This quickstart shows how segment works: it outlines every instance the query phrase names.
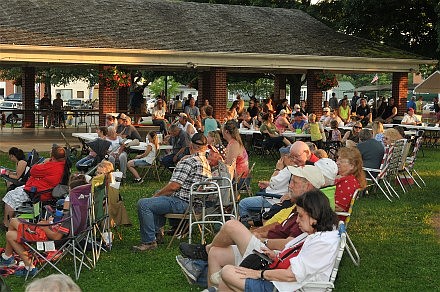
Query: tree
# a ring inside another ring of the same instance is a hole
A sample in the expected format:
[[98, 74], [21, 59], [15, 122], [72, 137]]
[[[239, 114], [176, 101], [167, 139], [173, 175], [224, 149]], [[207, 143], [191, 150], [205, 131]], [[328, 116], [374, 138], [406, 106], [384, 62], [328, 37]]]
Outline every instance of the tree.
[[[153, 81], [148, 87], [150, 91], [154, 93], [155, 96], [160, 95], [164, 91], [165, 85], [165, 78], [166, 77], [162, 76]], [[179, 91], [178, 88], [181, 84], [175, 81], [173, 77], [172, 76], [168, 76], [167, 83], [167, 100], [169, 100], [170, 96], [175, 94]]]

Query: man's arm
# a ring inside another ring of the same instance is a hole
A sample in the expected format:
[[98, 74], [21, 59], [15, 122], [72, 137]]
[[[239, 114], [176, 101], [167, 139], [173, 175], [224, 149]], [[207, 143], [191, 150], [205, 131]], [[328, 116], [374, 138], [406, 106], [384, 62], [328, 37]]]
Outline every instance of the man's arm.
[[155, 192], [154, 197], [163, 196], [169, 196], [179, 189], [180, 189], [181, 185], [179, 183], [172, 181], [156, 193]]

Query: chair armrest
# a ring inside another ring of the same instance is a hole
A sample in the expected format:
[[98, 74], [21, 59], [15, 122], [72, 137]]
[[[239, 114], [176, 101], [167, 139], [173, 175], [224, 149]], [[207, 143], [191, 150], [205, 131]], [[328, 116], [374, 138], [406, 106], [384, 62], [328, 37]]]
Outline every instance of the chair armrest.
[[363, 167], [364, 172], [365, 171], [372, 172], [378, 172], [378, 173], [382, 170], [378, 169], [375, 169]]
[[348, 217], [352, 215], [348, 212], [334, 212], [339, 216], [343, 216]]
[[279, 199], [283, 196], [279, 194], [266, 193], [264, 192], [257, 192], [256, 191], [255, 196], [260, 196], [264, 197], [275, 198]]

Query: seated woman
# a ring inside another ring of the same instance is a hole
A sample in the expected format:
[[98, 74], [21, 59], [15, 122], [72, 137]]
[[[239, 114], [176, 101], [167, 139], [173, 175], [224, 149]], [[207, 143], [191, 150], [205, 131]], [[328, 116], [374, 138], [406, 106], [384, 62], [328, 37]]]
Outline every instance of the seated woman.
[[248, 176], [249, 172], [248, 155], [246, 150], [241, 139], [238, 129], [235, 122], [231, 120], [226, 122], [222, 130], [223, 138], [228, 142], [227, 146], [225, 150], [226, 155], [225, 159], [225, 163], [232, 166], [235, 162], [235, 179], [240, 179], [239, 184], [241, 186]]
[[158, 139], [157, 135], [155, 131], [150, 131], [147, 136], [148, 140], [148, 144], [146, 148], [144, 153], [135, 156], [135, 159], [128, 161], [127, 166], [129, 171], [133, 174], [134, 178], [134, 182], [141, 184], [143, 181], [140, 176], [135, 167], [144, 167], [152, 165], [156, 157], [157, 152], [159, 148]]
[[356, 145], [359, 141], [359, 133], [362, 129], [363, 127], [361, 122], [360, 121], [356, 121], [354, 125], [352, 129], [352, 130], [346, 132], [341, 140], [342, 144], [348, 147], [352, 147]]
[[164, 107], [164, 102], [160, 97], [157, 101], [155, 106], [152, 111], [152, 119], [153, 125], [158, 126], [160, 126], [160, 130], [164, 136], [167, 134], [167, 126], [165, 117], [166, 111], [166, 107]]
[[[19, 149], [16, 147], [11, 147], [8, 152], [9, 158], [11, 161], [15, 163], [16, 167], [15, 166], [15, 171], [7, 170], [6, 170], [5, 174], [8, 178], [13, 180], [6, 180], [7, 190], [7, 191], [12, 190], [16, 187], [25, 183], [25, 181], [22, 181], [25, 175], [27, 166], [27, 161], [25, 160], [25, 156], [23, 150]], [[17, 181], [17, 184], [14, 184], [13, 181]], [[19, 181], [23, 182], [19, 184]]]
[[376, 140], [380, 142], [384, 145], [383, 140], [384, 132], [384, 128], [382, 122], [375, 120], [372, 125], [373, 137]]
[[[65, 199], [63, 208], [64, 212], [60, 224], [52, 224], [54, 218], [50, 216], [48, 220], [42, 220], [37, 224], [42, 226], [29, 225], [22, 223], [16, 218], [11, 218], [8, 230], [6, 234], [6, 245], [4, 253], [0, 256], [0, 266], [10, 266], [15, 264], [15, 260], [13, 254], [14, 250], [18, 254], [25, 264], [25, 269], [20, 269], [15, 272], [15, 276], [25, 276], [29, 270], [29, 276], [35, 275], [38, 271], [31, 258], [29, 258], [26, 248], [22, 243], [22, 237], [29, 238], [29, 240], [39, 240], [43, 241], [52, 240], [59, 240], [69, 234], [70, 230], [70, 220], [63, 220], [70, 216], [69, 209], [69, 202], [67, 198]], [[72, 189], [78, 186], [87, 184], [86, 179], [84, 175], [75, 175], [70, 178], [69, 188]]]
[[[302, 287], [304, 282], [311, 281], [328, 281], [330, 276], [337, 253], [340, 238], [336, 229], [337, 219], [336, 214], [332, 211], [327, 197], [321, 191], [313, 190], [305, 193], [297, 199], [298, 220], [300, 230], [308, 234], [297, 256], [290, 258], [288, 267], [284, 269], [279, 268], [267, 270], [253, 270], [248, 268], [226, 265], [221, 272], [221, 280], [219, 283], [219, 291], [273, 291], [275, 287], [280, 291], [295, 291]], [[273, 251], [264, 247], [261, 251], [275, 261], [278, 255]], [[293, 247], [295, 243], [295, 238], [285, 245], [285, 250]]]
[[336, 162], [338, 167], [338, 176], [335, 181], [336, 188], [335, 197], [335, 211], [348, 212], [352, 196], [357, 189], [366, 187], [366, 182], [365, 173], [362, 168], [363, 164], [362, 157], [360, 151], [355, 147], [349, 148], [343, 147], [338, 150], [338, 158]]
[[403, 137], [397, 129], [393, 128], [389, 128], [385, 130], [383, 134], [383, 142], [385, 146], [390, 146], [396, 142], [398, 140], [403, 139]]
[[283, 110], [280, 110], [279, 114], [275, 122], [275, 125], [279, 133], [283, 133], [286, 129], [293, 131], [293, 127], [292, 126], [287, 118], [288, 114], [287, 116], [286, 110], [282, 109]]
[[266, 146], [270, 148], [273, 147], [278, 149], [282, 147], [284, 143], [284, 146], [290, 146], [291, 144], [289, 140], [282, 136], [281, 136], [273, 122], [273, 115], [270, 113], [265, 113], [262, 118], [263, 122], [260, 128], [260, 132], [264, 135], [266, 135]]

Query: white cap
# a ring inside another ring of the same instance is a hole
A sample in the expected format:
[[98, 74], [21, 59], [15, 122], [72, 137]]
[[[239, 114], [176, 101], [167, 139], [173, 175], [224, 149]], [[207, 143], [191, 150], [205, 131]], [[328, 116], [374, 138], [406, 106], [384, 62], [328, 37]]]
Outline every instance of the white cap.
[[325, 179], [325, 185], [333, 185], [338, 172], [338, 168], [337, 165], [332, 159], [328, 158], [321, 158], [313, 165], [317, 166], [320, 169]]
[[318, 167], [313, 165], [306, 165], [304, 166], [288, 166], [288, 170], [292, 173], [290, 174], [300, 177], [302, 177], [309, 181], [314, 187], [318, 189], [324, 186], [325, 185], [325, 181], [324, 177], [322, 173]]

